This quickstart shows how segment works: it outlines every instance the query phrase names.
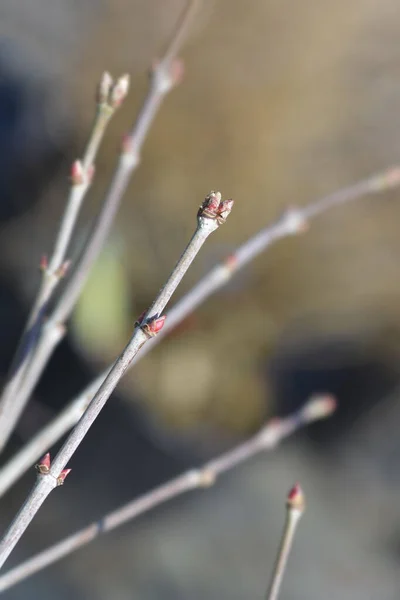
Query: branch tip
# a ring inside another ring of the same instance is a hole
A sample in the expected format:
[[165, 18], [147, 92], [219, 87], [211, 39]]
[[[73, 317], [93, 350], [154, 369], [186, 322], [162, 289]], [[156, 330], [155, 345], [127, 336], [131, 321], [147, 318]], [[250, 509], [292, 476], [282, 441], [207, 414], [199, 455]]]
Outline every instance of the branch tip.
[[200, 206], [197, 215], [197, 219], [206, 218], [216, 220], [219, 225], [224, 224], [231, 211], [234, 203], [233, 199], [222, 201], [222, 197], [220, 192], [211, 191]]
[[109, 106], [114, 109], [119, 108], [126, 97], [128, 93], [130, 84], [130, 78], [129, 74], [124, 74], [126, 75], [121, 76], [112, 87], [109, 98]]
[[287, 496], [287, 507], [289, 510], [293, 509], [298, 511], [302, 513], [305, 508], [305, 499], [303, 491], [299, 483], [296, 483], [289, 492]]
[[337, 407], [337, 401], [335, 397], [329, 394], [320, 394], [314, 396], [307, 402], [302, 410], [302, 416], [306, 422], [310, 422], [321, 419], [326, 418], [332, 415], [335, 411]]

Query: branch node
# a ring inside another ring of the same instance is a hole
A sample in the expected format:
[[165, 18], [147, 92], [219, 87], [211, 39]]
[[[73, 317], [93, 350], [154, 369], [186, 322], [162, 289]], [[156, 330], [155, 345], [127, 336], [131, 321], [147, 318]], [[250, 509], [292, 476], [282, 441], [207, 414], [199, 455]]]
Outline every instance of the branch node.
[[282, 217], [282, 222], [288, 234], [292, 234], [303, 233], [307, 231], [309, 226], [307, 219], [304, 216], [299, 208], [295, 207], [289, 207], [284, 213]]

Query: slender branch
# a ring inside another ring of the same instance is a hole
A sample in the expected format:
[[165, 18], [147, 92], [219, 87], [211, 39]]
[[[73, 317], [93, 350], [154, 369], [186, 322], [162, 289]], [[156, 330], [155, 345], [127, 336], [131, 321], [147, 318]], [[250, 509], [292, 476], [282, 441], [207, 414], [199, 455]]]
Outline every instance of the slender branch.
[[[225, 286], [237, 272], [264, 251], [274, 242], [297, 231], [302, 231], [305, 225], [304, 216], [310, 219], [335, 206], [358, 198], [365, 195], [395, 187], [400, 183], [400, 168], [395, 167], [334, 193], [306, 206], [302, 209], [293, 209], [288, 211], [275, 223], [262, 229], [243, 244], [233, 253], [218, 264], [204, 277], [179, 301], [167, 312], [167, 319], [162, 330], [143, 347], [129, 366], [129, 370], [173, 329], [209, 297]], [[78, 422], [93, 395], [108, 375], [110, 366], [98, 376], [55, 417], [0, 469], [0, 497], [55, 443]], [[53, 336], [62, 335], [62, 331], [52, 327]], [[47, 360], [46, 352], [42, 362]], [[57, 339], [52, 343], [56, 345]]]
[[[5, 443], [15, 426], [56, 345], [60, 342], [65, 333], [65, 323], [72, 311], [82, 291], [92, 267], [100, 252], [107, 238], [116, 214], [133, 172], [139, 164], [141, 148], [151, 125], [165, 96], [180, 81], [183, 71], [182, 63], [174, 57], [179, 50], [198, 4], [197, 0], [189, 0], [163, 58], [153, 66], [150, 88], [135, 124], [124, 140], [119, 161], [101, 210], [95, 221], [87, 242], [76, 267], [54, 311], [43, 328], [34, 352], [16, 385], [7, 390], [7, 410], [4, 410], [4, 433], [0, 438], [0, 450]], [[118, 92], [111, 92], [111, 99], [117, 104], [121, 98]], [[0, 435], [2, 428], [2, 421], [0, 412]]]
[[297, 526], [305, 508], [305, 499], [301, 488], [299, 484], [295, 484], [287, 496], [286, 509], [286, 518], [280, 546], [272, 574], [270, 583], [266, 597], [266, 600], [277, 600], [280, 592], [282, 582]]
[[[64, 214], [61, 220], [52, 255], [49, 261], [43, 256], [42, 263], [42, 281], [11, 367], [10, 377], [3, 391], [0, 403], [0, 452], [6, 443], [25, 404], [25, 399], [18, 394], [31, 360], [35, 354], [37, 341], [40, 335], [44, 316], [49, 302], [52, 297], [57, 286], [66, 273], [69, 262], [65, 260], [67, 252], [82, 204], [92, 181], [94, 170], [94, 162], [108, 123], [120, 104], [127, 91], [129, 80], [127, 76], [122, 77], [113, 88], [110, 75], [105, 72], [100, 83], [95, 117], [87, 145], [83, 155], [82, 161], [78, 160], [73, 163], [71, 171], [71, 179], [72, 183]], [[109, 98], [105, 91], [112, 93]], [[125, 94], [120, 94], [121, 89]]]
[[0, 592], [9, 588], [87, 544], [100, 535], [112, 530], [166, 502], [188, 491], [201, 488], [206, 488], [213, 484], [219, 476], [262, 452], [274, 449], [283, 439], [291, 435], [300, 428], [317, 420], [325, 418], [331, 415], [335, 408], [335, 402], [331, 396], [312, 398], [300, 411], [282, 419], [273, 419], [251, 439], [206, 464], [201, 468], [188, 471], [166, 483], [161, 485], [150, 492], [130, 502], [36, 555], [12, 569], [0, 577]]
[[105, 380], [89, 404], [85, 412], [69, 436], [56, 456], [49, 470], [44, 474], [40, 471], [37, 481], [30, 494], [4, 535], [0, 544], [0, 567], [1, 567], [48, 495], [57, 486], [68, 462], [80, 444], [133, 359], [139, 350], [149, 338], [155, 335], [162, 329], [165, 319], [161, 314], [172, 295], [197, 254], [209, 235], [225, 222], [231, 211], [233, 204], [232, 200], [222, 201], [220, 192], [211, 192], [205, 199], [199, 209], [197, 216], [197, 226], [195, 232], [164, 286], [158, 294], [153, 304], [146, 313], [137, 323], [130, 341], [114, 364]]

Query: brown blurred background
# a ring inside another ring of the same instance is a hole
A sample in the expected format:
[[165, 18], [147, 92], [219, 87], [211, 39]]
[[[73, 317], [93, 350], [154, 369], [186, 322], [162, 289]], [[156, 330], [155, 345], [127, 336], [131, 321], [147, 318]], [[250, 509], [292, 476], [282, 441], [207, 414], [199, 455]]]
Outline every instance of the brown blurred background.
[[[244, 467], [209, 495], [183, 500], [97, 543], [10, 593], [9, 598], [61, 597], [90, 598], [262, 598], [277, 542], [284, 492], [300, 477], [311, 499], [285, 584], [287, 598], [398, 598], [398, 417], [400, 286], [398, 280], [400, 192], [392, 191], [337, 208], [317, 218], [305, 235], [280, 241], [202, 307], [124, 379], [106, 420], [95, 425], [74, 465], [74, 477], [38, 519], [16, 553], [24, 556], [55, 539], [55, 523], [73, 511], [75, 515], [61, 528], [65, 533], [182, 468], [231, 444], [256, 430], [268, 415], [292, 410], [315, 391], [329, 391], [338, 395], [341, 411], [335, 419], [286, 445], [276, 455]], [[399, 161], [399, 5], [393, 0], [348, 2], [204, 0], [184, 51], [186, 79], [166, 100], [146, 142], [140, 167], [133, 179], [109, 241], [74, 316], [67, 341], [58, 352], [13, 441], [15, 449], [98, 370], [113, 360], [127, 339], [134, 319], [149, 305], [192, 233], [197, 205], [211, 188], [237, 201], [228, 223], [210, 238], [178, 292], [177, 299], [217, 261], [292, 204], [303, 205]], [[164, 45], [184, 4], [181, 0], [130, 1], [5, 0], [0, 8], [0, 152], [5, 166], [0, 174], [1, 204], [0, 271], [4, 340], [1, 356], [3, 374], [38, 282], [37, 264], [42, 253], [50, 249], [67, 190], [68, 165], [82, 151], [93, 112], [93, 89], [102, 71], [131, 74], [131, 94], [113, 124], [98, 161], [96, 178], [80, 221], [76, 242], [80, 244], [100, 203], [115, 164], [119, 139], [132, 123], [146, 90], [148, 65]], [[10, 515], [24, 496], [31, 474], [4, 503]], [[96, 466], [105, 462], [119, 465], [105, 476]]]

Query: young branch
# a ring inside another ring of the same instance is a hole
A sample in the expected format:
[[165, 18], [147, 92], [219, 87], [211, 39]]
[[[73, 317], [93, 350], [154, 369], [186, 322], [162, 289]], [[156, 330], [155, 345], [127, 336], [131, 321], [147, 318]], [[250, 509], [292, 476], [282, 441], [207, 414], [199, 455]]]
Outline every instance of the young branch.
[[41, 261], [42, 281], [11, 367], [9, 378], [3, 391], [0, 401], [0, 452], [6, 443], [13, 429], [20, 412], [18, 393], [30, 361], [34, 355], [37, 340], [40, 335], [44, 317], [50, 300], [57, 286], [66, 273], [70, 262], [66, 260], [66, 255], [82, 204], [93, 178], [94, 170], [94, 162], [108, 123], [124, 97], [117, 103], [113, 98], [121, 88], [127, 93], [129, 81], [128, 77], [124, 76], [114, 85], [109, 74], [105, 73], [101, 79], [97, 101], [97, 109], [89, 139], [82, 159], [74, 162], [71, 169], [71, 187], [64, 214], [61, 220], [52, 255], [49, 260], [44, 256]]
[[[291, 234], [302, 231], [306, 222], [305, 217], [310, 219], [335, 206], [358, 198], [363, 195], [385, 190], [400, 184], [400, 168], [395, 167], [334, 193], [306, 206], [302, 209], [293, 209], [288, 211], [275, 223], [262, 229], [243, 244], [237, 250], [216, 266], [204, 277], [179, 301], [167, 312], [167, 319], [162, 330], [143, 347], [129, 366], [130, 368], [145, 355], [203, 302], [229, 282], [236, 273], [270, 246], [274, 241]], [[0, 498], [38, 459], [42, 455], [78, 422], [94, 394], [108, 375], [110, 366], [97, 377], [53, 419], [42, 429], [0, 469]], [[53, 328], [53, 334], [58, 335], [59, 329]]]
[[280, 590], [288, 559], [291, 549], [295, 533], [300, 519], [305, 509], [305, 501], [303, 492], [299, 484], [295, 484], [287, 496], [286, 509], [286, 519], [283, 532], [279, 550], [273, 570], [269, 587], [265, 600], [277, 600], [279, 595]]
[[114, 511], [106, 515], [102, 518], [27, 560], [0, 577], [0, 592], [9, 588], [87, 544], [100, 535], [112, 530], [164, 503], [188, 491], [208, 487], [215, 483], [219, 476], [262, 452], [274, 449], [283, 439], [291, 435], [300, 428], [315, 421], [330, 416], [335, 409], [335, 402], [331, 396], [320, 396], [312, 399], [299, 411], [283, 419], [274, 418], [254, 436], [247, 441], [217, 458], [207, 463], [199, 469], [190, 470]]
[[133, 359], [139, 350], [149, 338], [154, 336], [162, 329], [165, 319], [161, 314], [172, 295], [197, 254], [209, 235], [225, 222], [231, 211], [233, 204], [232, 200], [222, 201], [220, 192], [211, 192], [205, 199], [198, 211], [197, 218], [197, 227], [194, 234], [163, 288], [159, 292], [153, 304], [143, 316], [139, 318], [130, 341], [114, 364], [105, 380], [91, 401], [83, 415], [63, 445], [46, 473], [39, 472], [36, 483], [28, 497], [1, 540], [0, 547], [0, 567], [1, 567], [48, 495], [59, 484], [61, 474], [65, 472], [66, 465], [80, 444]]
[[[133, 172], [139, 164], [141, 148], [151, 125], [165, 96], [181, 80], [183, 72], [182, 63], [175, 57], [183, 41], [197, 6], [197, 0], [190, 0], [187, 5], [165, 53], [162, 59], [153, 65], [149, 90], [135, 124], [123, 142], [119, 161], [101, 210], [95, 221], [87, 242], [76, 267], [55, 309], [42, 329], [34, 352], [24, 370], [22, 379], [7, 392], [7, 406], [0, 415], [0, 450], [4, 445], [15, 426], [53, 351], [65, 334], [65, 322], [69, 317], [83, 289], [91, 269], [107, 238], [116, 214]], [[112, 100], [117, 104], [121, 99], [121, 94], [117, 91], [111, 93]], [[1, 417], [3, 413], [3, 424]]]

